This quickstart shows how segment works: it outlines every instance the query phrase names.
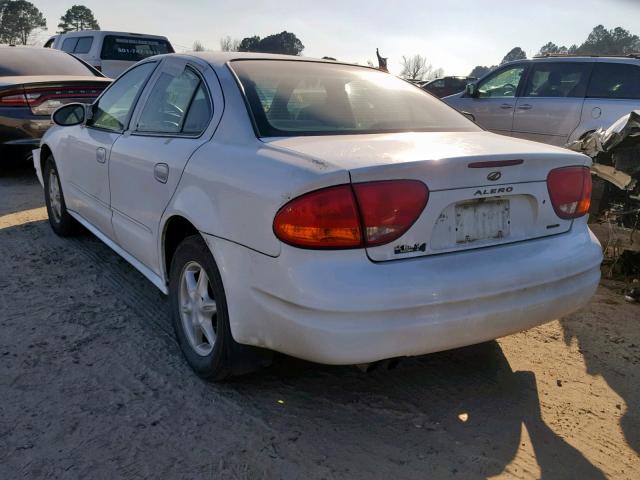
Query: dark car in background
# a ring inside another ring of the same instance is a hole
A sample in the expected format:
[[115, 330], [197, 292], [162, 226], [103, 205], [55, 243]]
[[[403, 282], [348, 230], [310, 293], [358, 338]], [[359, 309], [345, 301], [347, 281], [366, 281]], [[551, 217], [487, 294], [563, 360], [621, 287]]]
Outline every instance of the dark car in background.
[[474, 77], [454, 76], [448, 76], [446, 77], [438, 78], [424, 84], [421, 88], [440, 98], [460, 92], [464, 90], [467, 84], [478, 79]]
[[33, 149], [38, 147], [40, 138], [51, 125], [51, 113], [61, 105], [72, 102], [92, 103], [111, 81], [84, 62], [67, 53], [50, 49], [6, 46], [0, 48], [0, 164], [12, 160], [23, 160], [29, 158]]

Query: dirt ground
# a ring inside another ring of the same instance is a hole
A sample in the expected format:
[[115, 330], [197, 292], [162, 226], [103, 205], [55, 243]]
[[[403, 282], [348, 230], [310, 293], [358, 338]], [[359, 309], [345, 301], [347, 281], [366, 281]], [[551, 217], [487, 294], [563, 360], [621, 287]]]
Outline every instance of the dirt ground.
[[319, 479], [323, 478], [402, 479], [464, 478], [640, 479], [640, 307], [623, 301], [616, 283], [604, 282], [589, 308], [532, 330], [474, 347], [403, 360], [396, 369], [364, 373], [353, 367], [326, 367], [281, 356], [267, 370], [218, 385], [199, 380], [183, 361], [171, 329], [164, 297], [136, 271], [89, 233], [71, 240], [56, 237], [47, 224], [41, 189], [30, 167], [0, 171], [0, 478], [136, 479], [141, 478], [212, 479]]

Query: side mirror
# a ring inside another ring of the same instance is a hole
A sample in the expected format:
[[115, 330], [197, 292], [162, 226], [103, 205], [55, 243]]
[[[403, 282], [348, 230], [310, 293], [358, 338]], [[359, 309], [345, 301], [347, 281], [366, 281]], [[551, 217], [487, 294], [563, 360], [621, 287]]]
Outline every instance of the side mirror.
[[461, 115], [462, 114], [470, 120], [475, 123], [476, 120], [474, 115], [472, 113], [465, 111], [460, 111]]
[[478, 96], [477, 85], [474, 83], [470, 83], [466, 85], [465, 90], [465, 94], [470, 97], [474, 98]]
[[87, 116], [86, 113], [86, 109], [87, 105], [80, 103], [72, 103], [59, 107], [52, 115], [52, 120], [56, 125], [63, 126], [72, 126], [84, 123]]

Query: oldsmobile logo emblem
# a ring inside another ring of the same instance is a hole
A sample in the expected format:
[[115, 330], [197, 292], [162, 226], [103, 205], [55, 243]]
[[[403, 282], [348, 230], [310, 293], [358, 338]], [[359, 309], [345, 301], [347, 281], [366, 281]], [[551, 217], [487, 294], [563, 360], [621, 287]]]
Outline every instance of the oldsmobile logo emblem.
[[493, 172], [490, 172], [487, 176], [487, 180], [492, 181], [496, 181], [500, 179], [501, 177], [501, 172], [497, 171]]

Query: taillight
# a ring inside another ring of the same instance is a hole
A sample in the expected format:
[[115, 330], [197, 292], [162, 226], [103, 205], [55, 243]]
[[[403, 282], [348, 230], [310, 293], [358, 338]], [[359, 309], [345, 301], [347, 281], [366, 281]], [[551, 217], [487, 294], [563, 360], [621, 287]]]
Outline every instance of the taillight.
[[292, 200], [279, 210], [274, 220], [274, 231], [277, 237], [284, 242], [297, 247], [321, 249], [354, 248], [380, 245], [390, 242], [404, 234], [418, 218], [428, 201], [428, 189], [422, 182], [413, 180], [392, 180], [336, 186], [314, 191]]
[[360, 220], [353, 193], [350, 185], [342, 185], [311, 192], [291, 201], [281, 208], [274, 220], [274, 231], [277, 237], [284, 242], [295, 246], [309, 248], [352, 248], [361, 246], [362, 242]]
[[399, 237], [407, 231], [417, 219], [423, 210], [428, 200], [428, 190], [425, 184], [416, 180], [394, 180], [354, 184], [353, 187], [357, 198], [365, 229], [365, 237], [367, 246], [373, 246], [385, 244]]
[[561, 167], [550, 171], [547, 178], [547, 185], [551, 201], [556, 214], [563, 219], [570, 219], [577, 218], [584, 215], [588, 212], [590, 205], [592, 187], [592, 183], [590, 171], [589, 167], [577, 166], [570, 167]]
[[25, 97], [24, 93], [15, 93], [15, 90], [13, 93], [5, 94], [0, 94], [0, 106], [14, 107], [17, 106], [28, 106], [28, 102], [26, 97]]

